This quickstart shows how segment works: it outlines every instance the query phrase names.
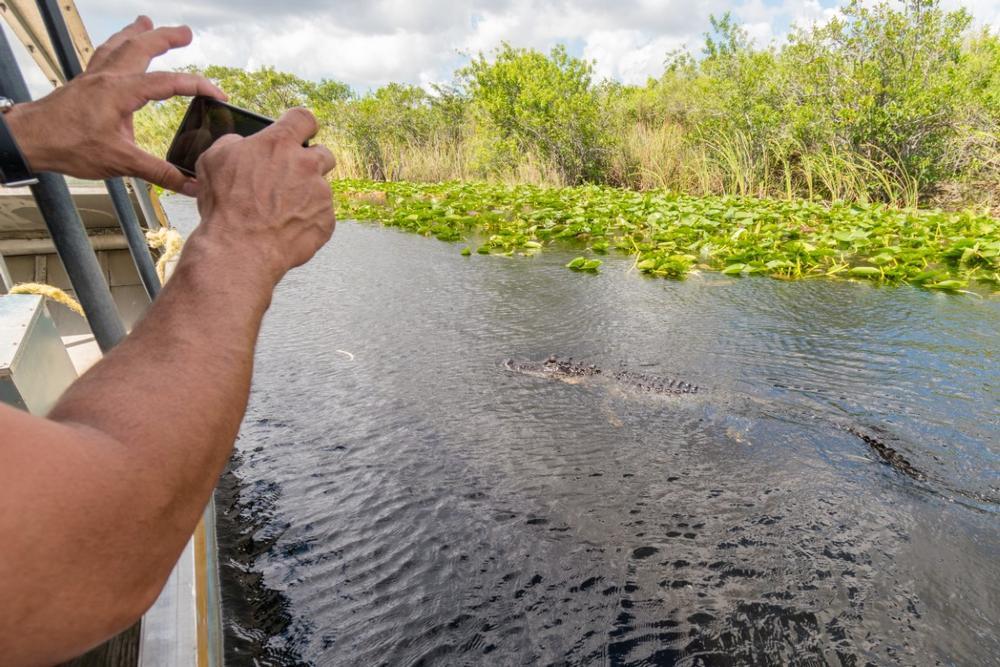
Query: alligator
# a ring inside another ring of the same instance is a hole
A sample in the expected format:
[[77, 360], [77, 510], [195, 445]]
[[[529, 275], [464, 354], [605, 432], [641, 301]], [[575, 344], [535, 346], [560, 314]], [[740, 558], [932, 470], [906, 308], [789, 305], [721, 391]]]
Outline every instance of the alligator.
[[571, 384], [576, 384], [586, 379], [602, 375], [610, 378], [619, 386], [626, 389], [662, 395], [696, 394], [701, 390], [698, 386], [682, 381], [658, 377], [632, 371], [623, 366], [615, 372], [606, 374], [597, 365], [575, 362], [572, 358], [562, 359], [553, 355], [540, 362], [507, 359], [503, 365], [509, 370], [523, 374], [558, 380]]
[[881, 440], [860, 430], [856, 426], [838, 424], [837, 426], [858, 438], [868, 445], [870, 449], [880, 457], [884, 463], [910, 477], [919, 481], [923, 481], [927, 479], [926, 475], [915, 467], [898, 451]]
[[[579, 384], [601, 378], [608, 378], [612, 385], [626, 393], [642, 393], [662, 396], [691, 395], [706, 392], [703, 388], [688, 382], [640, 373], [630, 370], [623, 365], [616, 371], [606, 373], [597, 365], [574, 361], [571, 357], [563, 359], [553, 354], [542, 361], [508, 359], [502, 363], [506, 369], [521, 374], [555, 380], [570, 384]], [[852, 435], [865, 443], [872, 452], [877, 455], [880, 461], [901, 473], [919, 481], [926, 480], [926, 475], [915, 467], [898, 451], [877, 437], [853, 424], [844, 424], [830, 420], [831, 425]], [[615, 416], [609, 415], [616, 427], [620, 424]]]

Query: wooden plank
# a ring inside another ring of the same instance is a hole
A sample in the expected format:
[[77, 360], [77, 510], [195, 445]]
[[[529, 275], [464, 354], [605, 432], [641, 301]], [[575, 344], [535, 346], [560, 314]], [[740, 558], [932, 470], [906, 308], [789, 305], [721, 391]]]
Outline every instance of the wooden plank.
[[[54, 87], [66, 82], [36, 4], [34, 0], [3, 0], [0, 4], [0, 13]], [[94, 48], [73, 0], [61, 0], [59, 4], [80, 61], [85, 67], [93, 53]]]

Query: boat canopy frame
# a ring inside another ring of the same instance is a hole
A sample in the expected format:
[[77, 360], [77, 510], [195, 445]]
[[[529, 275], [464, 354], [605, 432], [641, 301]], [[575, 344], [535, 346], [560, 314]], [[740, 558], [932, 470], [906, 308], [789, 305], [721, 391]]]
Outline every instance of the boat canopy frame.
[[[95, 253], [64, 178], [57, 174], [39, 173], [39, 184], [31, 186], [31, 191], [75, 292], [84, 310], [87, 321], [102, 352], [109, 352], [125, 335], [125, 327], [103, 276]], [[26, 44], [30, 53], [53, 85], [60, 85], [82, 73], [94, 50], [74, 4], [49, 0], [13, 0], [0, 5], [0, 10], [17, 36]], [[145, 236], [123, 179], [115, 178], [104, 181], [138, 276], [151, 303], [162, 287]], [[5, 34], [0, 34], [0, 93], [18, 103], [31, 101], [30, 92]], [[147, 185], [135, 178], [132, 184], [143, 217], [149, 227], [161, 223]]]

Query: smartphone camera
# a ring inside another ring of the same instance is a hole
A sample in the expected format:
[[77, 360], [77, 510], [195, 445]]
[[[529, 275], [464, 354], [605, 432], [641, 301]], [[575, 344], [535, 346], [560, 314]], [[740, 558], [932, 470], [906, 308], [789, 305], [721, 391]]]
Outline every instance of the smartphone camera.
[[166, 160], [188, 176], [195, 176], [195, 166], [199, 157], [219, 138], [227, 134], [235, 134], [246, 137], [258, 132], [274, 122], [272, 119], [208, 97], [198, 96], [193, 98], [167, 153]]

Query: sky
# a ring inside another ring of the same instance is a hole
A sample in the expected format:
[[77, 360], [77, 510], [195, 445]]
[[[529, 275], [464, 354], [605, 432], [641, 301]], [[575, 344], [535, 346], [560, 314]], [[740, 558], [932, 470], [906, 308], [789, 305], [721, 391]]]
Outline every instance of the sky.
[[[612, 78], [628, 83], [641, 83], [661, 73], [666, 53], [679, 48], [699, 50], [711, 16], [731, 11], [759, 46], [784, 39], [792, 25], [806, 26], [832, 17], [845, 0], [284, 0], [76, 0], [95, 45], [143, 12], [160, 25], [187, 23], [194, 31], [193, 45], [157, 60], [154, 66], [163, 69], [190, 64], [215, 64], [254, 68], [267, 65], [313, 80], [327, 78], [342, 81], [363, 92], [393, 81], [427, 86], [450, 81], [455, 70], [479, 52], [488, 52], [502, 42], [546, 50], [561, 42], [573, 55], [594, 61], [597, 79]], [[980, 24], [1000, 31], [1000, 0], [941, 0], [946, 8], [965, 6]], [[39, 86], [40, 74], [26, 72], [33, 89]]]

